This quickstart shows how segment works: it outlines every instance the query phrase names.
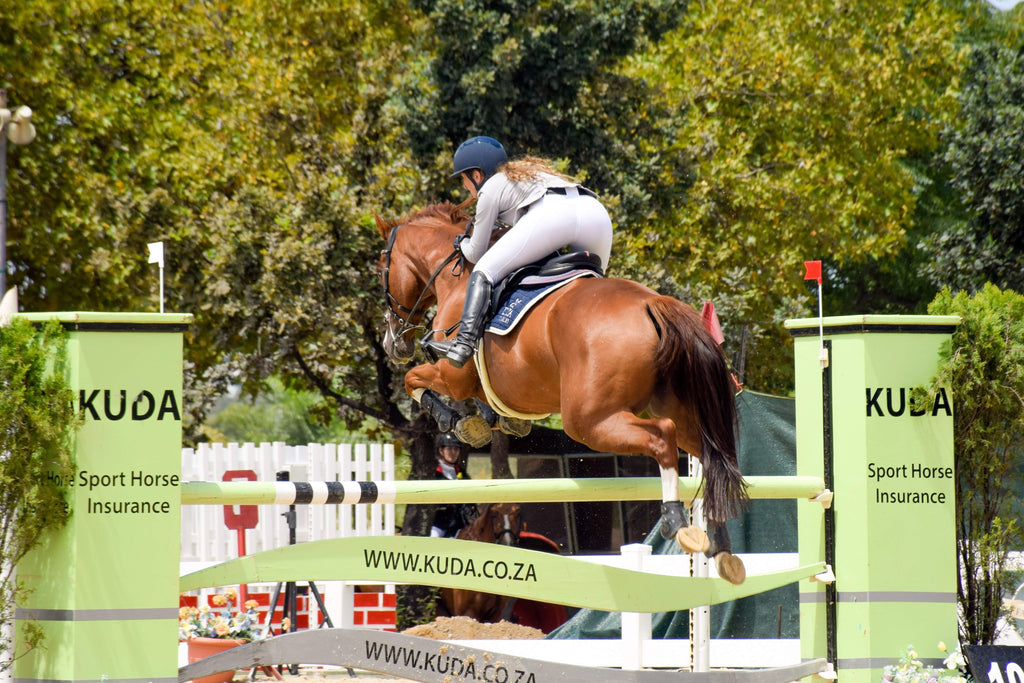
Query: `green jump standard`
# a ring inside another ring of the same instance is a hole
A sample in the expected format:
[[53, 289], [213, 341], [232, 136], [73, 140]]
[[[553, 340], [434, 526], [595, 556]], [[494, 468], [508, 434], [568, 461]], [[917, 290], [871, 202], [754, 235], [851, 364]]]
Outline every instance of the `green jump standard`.
[[[193, 316], [185, 314], [103, 313], [22, 314], [35, 323], [57, 318], [70, 333], [68, 352], [71, 385], [84, 420], [75, 448], [76, 467], [68, 498], [73, 515], [65, 528], [44, 538], [41, 545], [19, 563], [16, 576], [31, 592], [15, 606], [16, 660], [13, 673], [15, 683], [100, 680], [177, 682], [178, 597], [182, 407], [182, 336]], [[29, 621], [42, 628], [45, 638], [41, 648], [26, 652], [23, 630]]]
[[[938, 642], [957, 643], [953, 396], [948, 386], [923, 404], [911, 399], [911, 388], [930, 383], [937, 371], [940, 346], [948, 341], [960, 319], [954, 316], [849, 316], [822, 320], [829, 367], [820, 367], [819, 319], [786, 321], [795, 343], [797, 442], [797, 471], [804, 476], [822, 476], [835, 495], [831, 510], [801, 504], [798, 509], [800, 562], [824, 558], [831, 564], [837, 581], [830, 585], [800, 583], [801, 658], [825, 657], [834, 663], [842, 683], [873, 683], [881, 679], [883, 666], [896, 663], [901, 650], [912, 644], [921, 654], [936, 653]], [[826, 540], [826, 527], [835, 527], [831, 542]]]

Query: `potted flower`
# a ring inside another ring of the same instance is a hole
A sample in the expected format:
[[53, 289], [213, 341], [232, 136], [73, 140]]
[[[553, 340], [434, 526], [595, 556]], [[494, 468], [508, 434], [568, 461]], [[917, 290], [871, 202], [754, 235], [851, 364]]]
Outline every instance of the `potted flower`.
[[[967, 679], [964, 669], [968, 666], [966, 660], [958, 649], [946, 657], [943, 661], [943, 668], [934, 668], [926, 665], [920, 660], [912, 645], [908, 645], [907, 649], [902, 652], [898, 664], [885, 666], [881, 683], [966, 683]], [[940, 641], [938, 648], [943, 654], [947, 652], [946, 645]]]
[[[203, 605], [198, 608], [181, 607], [179, 613], [179, 638], [188, 642], [188, 662], [192, 663], [222, 651], [259, 638], [259, 617], [256, 611], [258, 604], [255, 600], [249, 600], [244, 606], [244, 610], [233, 611], [238, 598], [235, 589], [228, 589], [222, 594], [215, 594], [211, 599], [213, 606]], [[198, 678], [195, 683], [228, 683], [233, 679], [234, 671]]]

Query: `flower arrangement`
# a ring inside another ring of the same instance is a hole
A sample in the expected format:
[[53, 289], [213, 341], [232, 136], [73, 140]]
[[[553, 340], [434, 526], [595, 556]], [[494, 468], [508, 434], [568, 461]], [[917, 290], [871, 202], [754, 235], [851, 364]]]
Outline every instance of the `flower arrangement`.
[[[943, 661], [944, 669], [927, 667], [918, 659], [918, 655], [912, 645], [908, 645], [907, 649], [902, 652], [898, 664], [886, 666], [883, 671], [882, 683], [966, 683], [967, 679], [963, 669], [966, 668], [967, 662], [959, 650], [949, 653]], [[937, 648], [945, 654], [947, 650], [945, 643], [940, 642]]]
[[260, 638], [262, 634], [258, 633], [259, 617], [256, 611], [258, 604], [254, 599], [245, 602], [244, 609], [232, 614], [232, 609], [237, 601], [237, 592], [233, 589], [228, 589], [222, 594], [214, 595], [211, 600], [214, 606], [204, 605], [198, 608], [188, 607], [181, 607], [179, 611], [179, 637], [183, 640], [200, 637], [231, 639], [250, 641]]

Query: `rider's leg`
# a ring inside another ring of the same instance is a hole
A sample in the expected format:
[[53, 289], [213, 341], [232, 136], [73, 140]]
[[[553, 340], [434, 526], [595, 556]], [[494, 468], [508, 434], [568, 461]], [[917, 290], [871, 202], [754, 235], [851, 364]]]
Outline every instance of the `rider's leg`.
[[464, 307], [456, 339], [452, 341], [441, 341], [427, 340], [423, 345], [441, 355], [445, 355], [454, 367], [461, 368], [474, 353], [477, 342], [482, 334], [489, 307], [492, 286], [486, 275], [475, 270], [470, 276]]
[[446, 356], [454, 367], [461, 368], [470, 358], [482, 333], [489, 306], [492, 285], [517, 268], [534, 262], [567, 245], [597, 254], [606, 268], [610, 251], [612, 228], [610, 218], [600, 202], [589, 196], [569, 197], [558, 195], [546, 195], [532, 206], [528, 212], [497, 242], [480, 258], [471, 274], [458, 333], [454, 341], [425, 341], [424, 346], [440, 355]]
[[612, 226], [610, 218], [599, 201], [589, 196], [569, 197], [558, 195], [546, 195], [532, 205], [527, 213], [479, 259], [474, 268], [474, 272], [484, 272], [492, 283], [496, 283], [517, 268], [533, 263], [566, 246], [576, 250], [587, 250], [601, 258], [602, 266], [607, 268], [612, 242]]

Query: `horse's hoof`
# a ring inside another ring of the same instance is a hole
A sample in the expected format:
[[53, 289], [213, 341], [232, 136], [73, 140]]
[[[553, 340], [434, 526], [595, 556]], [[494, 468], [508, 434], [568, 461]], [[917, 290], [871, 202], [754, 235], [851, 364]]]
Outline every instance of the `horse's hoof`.
[[742, 559], [725, 550], [714, 557], [717, 571], [719, 576], [733, 584], [738, 585], [744, 583], [746, 576], [746, 571]]
[[482, 417], [475, 415], [458, 419], [452, 431], [463, 442], [474, 448], [479, 448], [489, 443], [492, 437], [490, 425]]
[[680, 547], [687, 553], [705, 552], [710, 546], [710, 540], [706, 533], [698, 527], [694, 526], [687, 526], [679, 529], [675, 534], [675, 538]]
[[498, 429], [503, 433], [511, 436], [520, 437], [524, 437], [528, 435], [532, 428], [532, 422], [530, 421], [517, 418], [510, 418], [501, 416], [498, 421]]

